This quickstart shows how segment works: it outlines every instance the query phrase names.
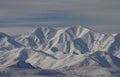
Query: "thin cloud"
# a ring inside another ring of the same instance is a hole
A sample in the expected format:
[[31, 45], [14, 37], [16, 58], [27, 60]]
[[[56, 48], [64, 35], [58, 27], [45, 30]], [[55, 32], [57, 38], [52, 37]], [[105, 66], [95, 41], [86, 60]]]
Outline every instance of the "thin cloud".
[[[50, 24], [63, 25], [67, 24], [72, 25], [94, 25], [98, 26], [103, 25], [107, 25], [109, 28], [109, 25], [120, 25], [120, 0], [0, 0], [0, 26], [4, 26], [21, 25], [25, 25], [29, 24], [34, 25], [42, 23], [43, 24]], [[118, 27], [117, 28], [118, 30]]]

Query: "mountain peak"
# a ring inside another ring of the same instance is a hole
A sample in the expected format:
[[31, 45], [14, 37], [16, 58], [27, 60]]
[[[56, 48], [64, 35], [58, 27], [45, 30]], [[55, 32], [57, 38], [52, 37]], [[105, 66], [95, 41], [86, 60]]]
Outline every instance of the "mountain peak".
[[42, 31], [44, 32], [48, 30], [56, 30], [52, 27], [45, 27], [47, 26], [43, 27], [45, 26], [41, 26], [32, 31], [32, 33], [36, 33]]
[[[15, 36], [17, 37], [13, 38], [8, 35], [4, 33], [0, 32], [0, 67], [9, 67], [9, 66], [9, 64], [13, 64], [10, 67], [15, 68], [19, 68], [29, 69], [27, 68], [33, 69], [35, 66], [35, 70], [36, 68], [49, 69], [60, 69], [67, 70], [64, 67], [70, 68], [65, 72], [73, 71], [72, 74], [76, 74], [77, 70], [79, 75], [80, 72], [81, 74], [80, 69], [82, 69], [81, 71], [85, 70], [89, 71], [88, 70], [92, 69], [90, 72], [92, 71], [92, 73], [97, 71], [96, 66], [100, 71], [102, 70], [99, 69], [104, 68], [108, 70], [107, 72], [113, 71], [117, 71], [115, 69], [119, 67], [120, 67], [120, 35], [119, 33], [113, 34], [105, 34], [99, 33], [88, 28], [81, 26], [71, 26], [69, 27], [56, 28], [50, 27], [40, 27], [36, 29], [30, 33], [25, 35]], [[108, 67], [113, 69], [107, 69]], [[85, 72], [85, 74], [89, 72], [83, 71]], [[100, 76], [102, 76], [105, 74], [103, 73], [104, 74]], [[76, 68], [75, 70], [73, 69]], [[83, 70], [82, 68], [83, 66]]]

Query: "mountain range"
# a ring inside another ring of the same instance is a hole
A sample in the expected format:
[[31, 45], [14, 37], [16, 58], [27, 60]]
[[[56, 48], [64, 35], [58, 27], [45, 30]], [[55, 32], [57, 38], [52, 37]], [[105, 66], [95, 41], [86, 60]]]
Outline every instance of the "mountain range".
[[[2, 77], [6, 76], [6, 74], [13, 77], [17, 75], [12, 76], [11, 71], [17, 72], [16, 69], [21, 71], [21, 69], [27, 70], [27, 74], [28, 73], [33, 71], [37, 71], [37, 76], [36, 77], [40, 76], [43, 77], [43, 75], [49, 77], [50, 74], [55, 75], [55, 77], [59, 76], [60, 77], [88, 77], [119, 77], [120, 75], [120, 34], [118, 33], [111, 34], [101, 33], [91, 30], [91, 29], [80, 26], [74, 26], [70, 27], [57, 28], [51, 27], [40, 27], [27, 34], [22, 34], [14, 36], [7, 35], [7, 34], [0, 32], [0, 68], [3, 70], [0, 70], [0, 76]], [[36, 72], [31, 74], [36, 74], [36, 73]], [[21, 75], [22, 74], [18, 75], [17, 76], [17, 77]], [[21, 74], [25, 73], [25, 71]]]

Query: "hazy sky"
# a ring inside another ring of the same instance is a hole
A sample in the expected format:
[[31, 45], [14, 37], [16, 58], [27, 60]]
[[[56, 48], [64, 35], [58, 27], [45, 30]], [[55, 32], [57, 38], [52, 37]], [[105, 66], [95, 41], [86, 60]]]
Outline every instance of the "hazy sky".
[[[101, 31], [108, 32], [120, 32], [120, 0], [0, 0], [0, 31], [3, 31], [3, 28], [7, 27], [8, 29], [5, 30], [9, 31], [7, 32], [14, 31], [8, 28], [14, 27], [27, 27], [31, 28], [35, 26], [42, 25], [54, 25], [61, 26], [78, 25], [87, 26], [94, 29], [103, 32]], [[23, 31], [27, 31], [27, 29]]]

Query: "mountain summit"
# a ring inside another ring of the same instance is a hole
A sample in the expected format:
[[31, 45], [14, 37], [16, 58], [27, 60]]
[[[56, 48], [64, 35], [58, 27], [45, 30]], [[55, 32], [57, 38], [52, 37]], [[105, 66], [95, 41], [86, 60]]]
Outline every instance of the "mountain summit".
[[[23, 62], [25, 65], [26, 62], [30, 65], [36, 68], [38, 67], [44, 69], [50, 69], [55, 70], [60, 69], [62, 72], [65, 71], [68, 73], [73, 73], [78, 74], [82, 73], [81, 70], [82, 69], [83, 69], [85, 73], [96, 75], [102, 75], [106, 74], [108, 75], [112, 75], [112, 72], [117, 71], [115, 70], [120, 71], [118, 68], [120, 68], [120, 35], [119, 33], [113, 34], [107, 34], [99, 33], [87, 28], [85, 28], [81, 26], [71, 26], [73, 27], [59, 28], [61, 29], [50, 27], [40, 27], [31, 32], [32, 33], [20, 35], [16, 37], [11, 37], [3, 33], [0, 33], [0, 67], [6, 67], [17, 65], [16, 63], [22, 60], [22, 64]], [[105, 72], [97, 73], [93, 73], [93, 72], [100, 71], [102, 70]], [[88, 69], [92, 71], [88, 71], [85, 69]], [[96, 71], [94, 70], [92, 70], [96, 68]]]

